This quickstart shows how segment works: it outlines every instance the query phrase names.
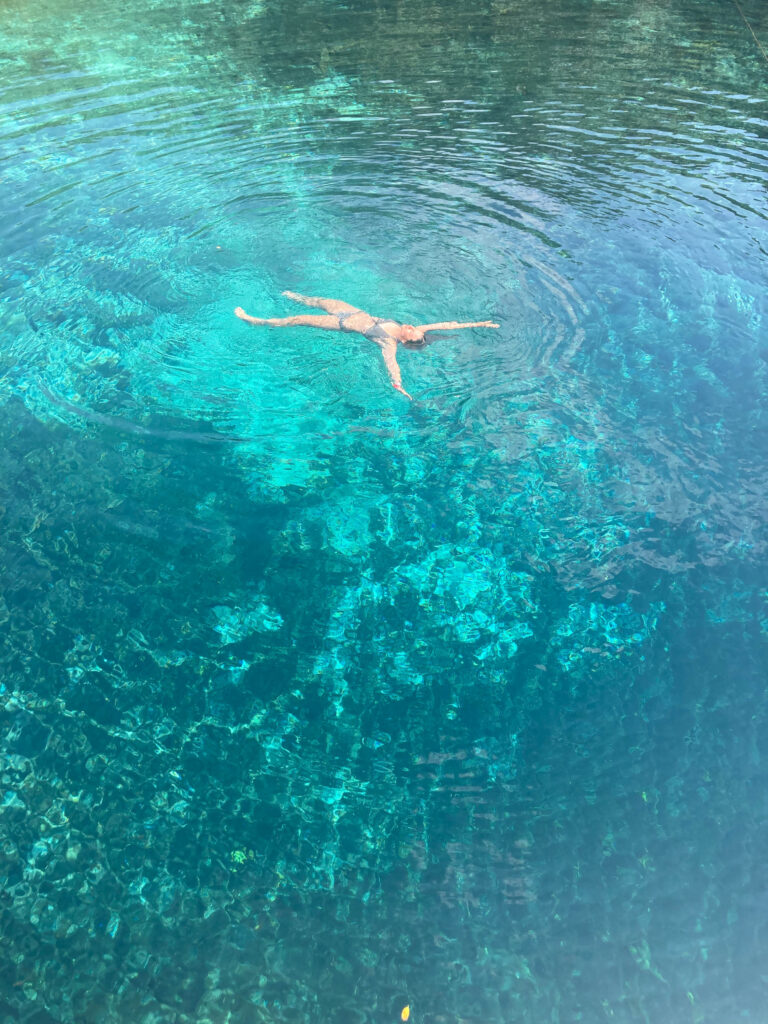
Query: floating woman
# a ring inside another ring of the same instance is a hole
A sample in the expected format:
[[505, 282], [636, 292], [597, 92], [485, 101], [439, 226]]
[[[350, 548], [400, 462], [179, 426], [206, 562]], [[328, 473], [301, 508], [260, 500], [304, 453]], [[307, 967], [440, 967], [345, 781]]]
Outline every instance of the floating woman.
[[372, 341], [380, 347], [392, 386], [406, 397], [412, 399], [402, 385], [401, 374], [396, 357], [398, 343], [411, 348], [421, 348], [427, 344], [425, 337], [426, 331], [482, 327], [496, 328], [500, 325], [491, 321], [469, 322], [462, 323], [453, 321], [417, 325], [404, 324], [392, 319], [375, 317], [360, 309], [343, 301], [316, 297], [308, 297], [285, 290], [283, 295], [299, 303], [324, 309], [328, 315], [300, 315], [282, 318], [260, 318], [251, 316], [238, 306], [234, 311], [239, 318], [251, 324], [282, 327], [289, 326], [307, 326], [358, 334]]

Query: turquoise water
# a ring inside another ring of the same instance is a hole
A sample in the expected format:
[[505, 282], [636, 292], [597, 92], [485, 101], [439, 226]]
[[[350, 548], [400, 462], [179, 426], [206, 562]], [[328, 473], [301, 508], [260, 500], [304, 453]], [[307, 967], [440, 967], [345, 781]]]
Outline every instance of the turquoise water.
[[[30, 1024], [396, 1022], [407, 1004], [414, 1024], [764, 1021], [768, 987], [768, 763], [766, 538], [768, 66], [735, 3], [529, 2], [165, 2], [4, 3], [0, 43], [0, 565], [0, 779], [0, 1020]], [[264, 317], [297, 313], [281, 290], [336, 297], [401, 321], [496, 319], [501, 329], [457, 332], [399, 358], [412, 404], [391, 390], [375, 346], [347, 334], [253, 328], [232, 317], [236, 304]], [[768, 45], [768, 11], [758, 0], [739, 0], [757, 38]]]

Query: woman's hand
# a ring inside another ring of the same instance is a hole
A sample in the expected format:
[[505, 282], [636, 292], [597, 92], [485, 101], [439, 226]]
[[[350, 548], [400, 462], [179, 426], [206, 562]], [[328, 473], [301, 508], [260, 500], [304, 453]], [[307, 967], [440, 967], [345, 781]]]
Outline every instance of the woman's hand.
[[412, 401], [412, 396], [403, 388], [401, 384], [393, 382], [392, 385], [393, 387], [407, 398]]

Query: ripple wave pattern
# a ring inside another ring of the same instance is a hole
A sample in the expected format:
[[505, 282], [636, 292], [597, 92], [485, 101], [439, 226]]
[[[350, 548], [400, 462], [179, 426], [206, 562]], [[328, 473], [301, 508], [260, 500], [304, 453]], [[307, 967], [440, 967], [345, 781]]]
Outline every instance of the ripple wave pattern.
[[[414, 1022], [761, 1020], [768, 939], [757, 899], [764, 888], [767, 589], [766, 67], [755, 39], [768, 40], [768, 16], [758, 0], [730, 4], [560, 0], [534, 8], [521, 0], [267, 4], [254, 0], [39, 3], [9, 2], [0, 32], [0, 553], [4, 582], [0, 600], [0, 927], [9, 954], [0, 967], [0, 1019], [30, 1024], [396, 1021], [407, 1004]], [[344, 300], [409, 323], [494, 319], [500, 329], [441, 333], [427, 349], [398, 354], [411, 403], [391, 389], [376, 346], [345, 333], [251, 327], [232, 316], [235, 305], [270, 318], [304, 311], [280, 295], [285, 289]]]

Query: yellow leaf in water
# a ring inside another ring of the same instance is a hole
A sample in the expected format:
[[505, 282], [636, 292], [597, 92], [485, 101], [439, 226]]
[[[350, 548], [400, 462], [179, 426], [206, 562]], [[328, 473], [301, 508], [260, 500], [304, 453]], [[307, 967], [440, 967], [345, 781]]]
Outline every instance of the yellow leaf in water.
[[408, 1022], [410, 1015], [410, 1006], [406, 1005], [402, 1010], [400, 1015], [402, 1022]]

